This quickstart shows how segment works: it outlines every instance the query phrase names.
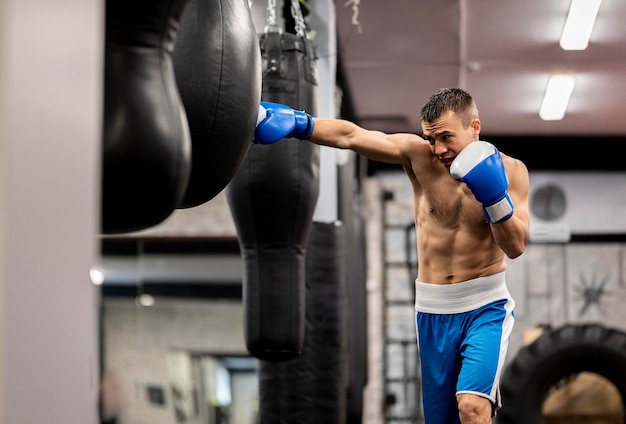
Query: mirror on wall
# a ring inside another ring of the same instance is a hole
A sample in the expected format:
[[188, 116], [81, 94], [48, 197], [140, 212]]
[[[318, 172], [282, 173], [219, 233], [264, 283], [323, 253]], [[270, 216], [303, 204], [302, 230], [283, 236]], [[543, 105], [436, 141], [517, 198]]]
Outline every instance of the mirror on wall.
[[147, 295], [143, 294], [133, 299], [121, 298], [104, 298], [102, 306], [102, 423], [113, 424], [144, 422], [172, 424], [250, 424], [255, 422], [258, 405], [258, 389], [256, 359], [249, 356], [243, 347], [239, 302], [225, 299], [206, 300], [198, 299], [175, 299], [152, 295], [148, 307], [138, 299], [145, 299]]
[[100, 323], [101, 419], [102, 424], [135, 424], [139, 423], [162, 424], [248, 424], [254, 422], [258, 403], [256, 368], [256, 359], [250, 356], [245, 346], [241, 289], [241, 267], [237, 239], [187, 238], [107, 238], [103, 243], [101, 267], [104, 272], [99, 318]]
[[176, 351], [169, 354], [169, 369], [173, 399], [172, 400], [177, 423], [236, 424], [252, 424], [257, 422], [258, 402], [258, 380], [256, 370], [256, 360], [249, 357], [202, 354]]

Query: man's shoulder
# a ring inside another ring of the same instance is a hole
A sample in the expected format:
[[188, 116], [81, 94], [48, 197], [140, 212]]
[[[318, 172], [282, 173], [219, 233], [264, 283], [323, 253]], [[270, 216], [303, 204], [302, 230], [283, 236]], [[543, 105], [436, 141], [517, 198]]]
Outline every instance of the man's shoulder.
[[525, 163], [520, 159], [506, 154], [507, 153], [500, 152], [502, 157], [504, 161], [509, 163], [510, 165], [526, 169], [527, 167]]

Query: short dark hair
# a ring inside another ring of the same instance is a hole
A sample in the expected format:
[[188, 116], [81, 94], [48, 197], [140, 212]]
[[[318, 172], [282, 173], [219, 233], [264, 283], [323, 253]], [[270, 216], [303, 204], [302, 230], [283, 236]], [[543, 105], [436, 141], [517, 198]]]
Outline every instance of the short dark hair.
[[424, 122], [433, 122], [441, 117], [444, 112], [450, 111], [463, 116], [463, 122], [466, 127], [470, 124], [472, 120], [478, 118], [478, 111], [472, 96], [466, 91], [459, 88], [442, 88], [432, 95], [428, 101], [423, 107], [421, 111], [421, 120]]

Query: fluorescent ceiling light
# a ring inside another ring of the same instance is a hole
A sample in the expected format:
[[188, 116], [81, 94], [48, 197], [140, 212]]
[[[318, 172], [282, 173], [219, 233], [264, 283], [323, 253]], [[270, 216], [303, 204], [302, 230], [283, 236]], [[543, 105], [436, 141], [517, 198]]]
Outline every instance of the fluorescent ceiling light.
[[573, 74], [552, 74], [549, 80], [539, 113], [541, 119], [546, 121], [559, 120], [563, 119], [570, 98], [573, 91], [575, 82]]
[[601, 2], [601, 0], [572, 0], [570, 6], [569, 12], [566, 21], [560, 41], [560, 46], [566, 50], [583, 50], [587, 48], [589, 40]]

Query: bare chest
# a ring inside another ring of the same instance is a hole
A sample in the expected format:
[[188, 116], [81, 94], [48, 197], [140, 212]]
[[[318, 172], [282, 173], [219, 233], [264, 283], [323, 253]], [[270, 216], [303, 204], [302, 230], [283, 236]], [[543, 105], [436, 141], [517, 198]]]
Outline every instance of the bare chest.
[[450, 178], [441, 179], [425, 188], [421, 192], [418, 202], [419, 206], [416, 211], [420, 220], [424, 220], [431, 221], [432, 224], [441, 225], [445, 227], [454, 227], [463, 226], [481, 228], [487, 223], [480, 203], [476, 201], [474, 197], [465, 184], [456, 181]]

